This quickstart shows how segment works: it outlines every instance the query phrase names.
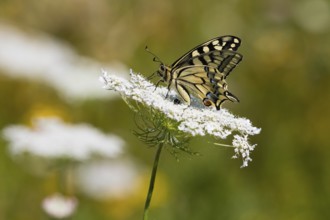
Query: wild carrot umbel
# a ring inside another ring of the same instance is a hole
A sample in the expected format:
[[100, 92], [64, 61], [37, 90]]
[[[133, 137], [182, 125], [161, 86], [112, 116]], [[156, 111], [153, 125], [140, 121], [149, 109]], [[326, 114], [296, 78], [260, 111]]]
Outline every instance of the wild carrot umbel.
[[232, 146], [234, 149], [234, 158], [241, 157], [243, 162], [242, 167], [248, 166], [248, 162], [252, 160], [249, 153], [254, 150], [255, 145], [251, 145], [248, 141], [249, 135], [255, 135], [259, 133], [260, 129], [253, 126], [249, 120], [244, 118], [238, 118], [223, 108], [218, 111], [199, 104], [198, 100], [193, 99], [190, 106], [183, 104], [176, 104], [172, 101], [177, 98], [176, 95], [170, 92], [167, 99], [164, 98], [169, 91], [163, 87], [156, 87], [140, 75], [136, 74], [131, 71], [131, 77], [129, 81], [113, 75], [108, 75], [105, 71], [100, 79], [104, 84], [105, 89], [112, 90], [119, 92], [130, 108], [135, 112], [136, 116], [137, 131], [135, 133], [139, 139], [148, 145], [156, 147], [157, 151], [155, 159], [147, 198], [145, 207], [144, 220], [147, 219], [149, 206], [153, 190], [160, 154], [163, 148], [165, 147], [176, 156], [178, 152], [183, 151], [192, 154], [198, 154], [191, 151], [188, 145], [190, 138], [197, 136], [203, 136], [208, 135], [218, 139], [225, 139], [232, 134]]

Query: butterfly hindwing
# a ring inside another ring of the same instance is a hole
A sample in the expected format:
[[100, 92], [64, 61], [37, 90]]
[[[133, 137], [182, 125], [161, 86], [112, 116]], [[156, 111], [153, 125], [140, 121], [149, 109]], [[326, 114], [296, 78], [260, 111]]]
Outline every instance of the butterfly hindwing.
[[[182, 97], [181, 90], [182, 87], [186, 91], [190, 91], [194, 95], [201, 99], [203, 99], [209, 91], [211, 91], [213, 87], [213, 85], [210, 80], [207, 73], [205, 71], [205, 67], [203, 66], [197, 66], [194, 65], [190, 66], [186, 66], [181, 68], [177, 70], [178, 75], [177, 76], [175, 86], [176, 84], [176, 90], [179, 91], [180, 96]], [[190, 103], [190, 99], [185, 96], [184, 101], [188, 103], [189, 104]]]
[[223, 73], [219, 72], [217, 68], [213, 67], [197, 66], [192, 65], [183, 67], [177, 70], [179, 74], [175, 80], [175, 88], [186, 103], [190, 105], [190, 93], [195, 96], [202, 100], [207, 100], [211, 103], [208, 105], [214, 105], [219, 110], [220, 106], [225, 100], [238, 101], [238, 99], [232, 94], [227, 91], [227, 84], [224, 78], [225, 76]]

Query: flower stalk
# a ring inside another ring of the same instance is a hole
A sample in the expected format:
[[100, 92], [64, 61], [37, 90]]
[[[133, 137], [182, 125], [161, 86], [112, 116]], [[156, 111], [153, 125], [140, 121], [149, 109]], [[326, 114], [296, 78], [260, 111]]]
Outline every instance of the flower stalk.
[[148, 220], [148, 217], [149, 209], [153, 193], [155, 181], [156, 179], [157, 170], [160, 157], [164, 145], [165, 144], [162, 143], [158, 144], [156, 154], [154, 160], [153, 167], [150, 179], [149, 187], [145, 204], [143, 216], [143, 220]]

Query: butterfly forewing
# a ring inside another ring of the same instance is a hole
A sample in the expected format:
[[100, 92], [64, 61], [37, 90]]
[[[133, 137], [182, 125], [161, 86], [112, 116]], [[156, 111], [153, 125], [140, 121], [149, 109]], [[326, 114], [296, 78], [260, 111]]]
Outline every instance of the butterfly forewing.
[[222, 51], [228, 50], [235, 51], [237, 50], [241, 43], [240, 39], [236, 37], [228, 35], [229, 36], [223, 36], [212, 39], [192, 49], [177, 60], [170, 66], [175, 69], [176, 68], [181, 67], [185, 65], [191, 65], [193, 61], [192, 60], [197, 57], [203, 57], [209, 55], [207, 54], [212, 54], [216, 51], [219, 51], [220, 53], [217, 53], [216, 56], [221, 56]]

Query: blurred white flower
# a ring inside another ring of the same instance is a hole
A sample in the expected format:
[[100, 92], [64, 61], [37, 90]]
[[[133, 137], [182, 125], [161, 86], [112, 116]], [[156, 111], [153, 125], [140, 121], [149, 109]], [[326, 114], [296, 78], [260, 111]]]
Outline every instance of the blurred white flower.
[[122, 198], [129, 196], [133, 193], [137, 186], [139, 172], [136, 165], [129, 161], [125, 160], [115, 160], [111, 161], [97, 161], [79, 166], [76, 173], [78, 188], [88, 196], [97, 199], [101, 200], [111, 198], [115, 199]]
[[113, 96], [105, 95], [103, 91], [99, 86], [98, 81], [94, 79], [102, 67], [118, 73], [123, 76], [127, 75], [127, 68], [122, 64], [118, 62], [107, 64], [101, 63], [90, 58], [79, 56], [69, 45], [44, 34], [40, 33], [29, 34], [11, 26], [0, 23], [0, 69], [2, 74], [7, 74], [12, 77], [23, 77], [34, 80], [38, 80], [51, 86], [66, 98], [77, 100], [92, 98], [105, 98], [118, 97], [115, 95]]
[[42, 203], [42, 207], [45, 212], [46, 213], [50, 216], [54, 218], [60, 219], [65, 218], [70, 216], [75, 212], [76, 208], [78, 202], [76, 198], [64, 196], [58, 193], [52, 195], [45, 198]]
[[127, 80], [113, 75], [108, 75], [105, 71], [100, 79], [104, 84], [105, 89], [113, 90], [121, 93], [124, 98], [129, 98], [163, 112], [166, 116], [180, 123], [178, 129], [194, 136], [198, 135], [202, 136], [209, 135], [223, 139], [227, 138], [230, 134], [235, 134], [232, 143], [235, 150], [234, 158], [241, 156], [243, 160], [243, 167], [247, 166], [248, 162], [252, 160], [250, 157], [250, 151], [254, 150], [255, 145], [248, 144], [248, 136], [259, 134], [261, 129], [254, 127], [248, 119], [244, 118], [240, 118], [235, 116], [223, 108], [218, 111], [214, 109], [204, 107], [199, 108], [195, 106], [188, 106], [184, 104], [175, 104], [170, 100], [164, 99], [165, 95], [167, 92], [167, 88], [161, 87], [155, 88], [155, 86], [140, 75], [135, 74], [131, 71], [131, 80]]
[[38, 118], [33, 121], [33, 126], [29, 127], [20, 125], [15, 125], [9, 126], [3, 130], [4, 137], [9, 141], [10, 150], [13, 155], [25, 152], [44, 157], [51, 158], [58, 158], [67, 157], [76, 160], [85, 160], [94, 155], [101, 155], [101, 156], [114, 158], [121, 154], [124, 142], [118, 137], [114, 135], [107, 135], [95, 128], [86, 124], [80, 124], [76, 125], [66, 124], [57, 118]]

